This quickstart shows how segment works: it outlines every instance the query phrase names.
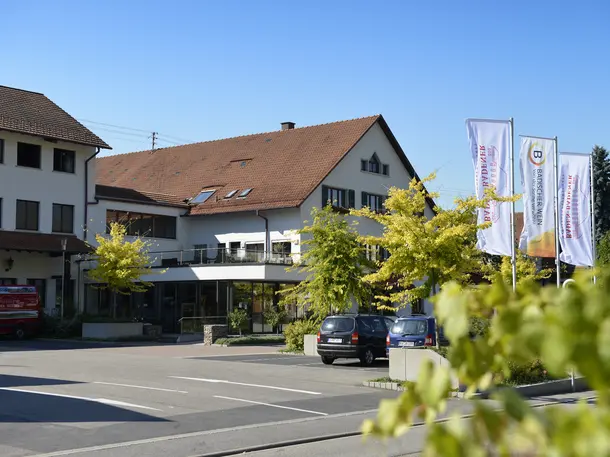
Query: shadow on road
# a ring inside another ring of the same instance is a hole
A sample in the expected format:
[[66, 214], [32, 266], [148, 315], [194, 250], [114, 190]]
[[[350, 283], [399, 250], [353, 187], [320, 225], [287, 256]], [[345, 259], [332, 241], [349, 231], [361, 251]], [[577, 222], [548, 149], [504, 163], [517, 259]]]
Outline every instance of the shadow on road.
[[161, 343], [152, 341], [148, 342], [144, 342], [140, 341], [136, 342], [98, 342], [78, 340], [73, 341], [57, 340], [59, 341], [47, 340], [12, 340], [4, 338], [0, 340], [0, 353], [5, 352], [36, 351], [76, 350], [79, 349], [100, 349], [118, 347], [134, 347], [153, 346], [176, 345], [171, 343]]
[[43, 378], [23, 376], [0, 374], [0, 388], [13, 387], [36, 386], [62, 385], [75, 384], [82, 384], [81, 382], [48, 378]]

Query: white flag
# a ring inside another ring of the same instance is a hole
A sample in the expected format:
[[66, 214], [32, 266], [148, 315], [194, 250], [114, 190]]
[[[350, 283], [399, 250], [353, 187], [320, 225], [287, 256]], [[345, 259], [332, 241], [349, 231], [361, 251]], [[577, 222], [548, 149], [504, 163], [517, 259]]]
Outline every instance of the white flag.
[[590, 156], [581, 154], [561, 154], [559, 162], [560, 241], [562, 250], [560, 258], [563, 262], [577, 266], [593, 266], [593, 256], [590, 181]]
[[[483, 198], [485, 189], [493, 186], [499, 196], [507, 197], [511, 195], [510, 188], [510, 170], [511, 164], [509, 158], [510, 136], [509, 121], [467, 119], [466, 123], [475, 173], [475, 189], [477, 198]], [[511, 208], [511, 202], [492, 202], [486, 208], [478, 209], [478, 223], [492, 222], [492, 226], [484, 230], [479, 230], [477, 234], [477, 248], [489, 254], [508, 256], [512, 255], [512, 239], [510, 226]]]
[[530, 256], [535, 257], [555, 257], [555, 223], [554, 200], [554, 181], [555, 141], [550, 139], [543, 139], [524, 137], [521, 140], [520, 158], [521, 180], [524, 192], [524, 224], [520, 242], [520, 249]]

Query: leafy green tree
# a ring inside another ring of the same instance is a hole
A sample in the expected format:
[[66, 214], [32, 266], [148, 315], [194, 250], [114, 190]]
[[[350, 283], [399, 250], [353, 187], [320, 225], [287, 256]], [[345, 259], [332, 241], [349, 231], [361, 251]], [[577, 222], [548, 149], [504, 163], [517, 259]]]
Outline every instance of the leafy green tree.
[[100, 288], [108, 288], [112, 293], [113, 300], [112, 307], [112, 316], [116, 319], [117, 298], [118, 294], [129, 295], [134, 292], [144, 292], [154, 284], [139, 279], [144, 275], [156, 273], [151, 267], [151, 260], [149, 256], [150, 243], [137, 237], [132, 241], [126, 241], [126, 229], [124, 225], [115, 222], [110, 224], [110, 233], [108, 237], [101, 234], [96, 234], [96, 240], [98, 244], [94, 251], [96, 263], [95, 267], [88, 271], [88, 276], [91, 280], [101, 283]]
[[[610, 309], [607, 302], [610, 295], [610, 271], [605, 270], [599, 276], [601, 280], [593, 284], [591, 271], [578, 272], [570, 288], [542, 287], [533, 282], [520, 284], [515, 294], [500, 277], [490, 286], [466, 289], [455, 283], [447, 284], [437, 298], [436, 315], [451, 343], [447, 356], [450, 366], [424, 363], [419, 378], [396, 400], [382, 400], [377, 420], [365, 422], [363, 432], [386, 437], [398, 436], [408, 431], [415, 421], [423, 420], [428, 426], [423, 456], [461, 457], [499, 455], [525, 455], [585, 457], [610, 455]], [[553, 378], [563, 378], [572, 371], [582, 374], [597, 396], [595, 407], [582, 403], [573, 408], [561, 406], [535, 408], [512, 389], [494, 389], [511, 372], [511, 363], [526, 364], [538, 359]], [[454, 415], [447, 421], [435, 421], [445, 409], [451, 388], [451, 374], [467, 386], [466, 396], [470, 397], [477, 389], [490, 391], [495, 404], [473, 399], [471, 415], [467, 421]], [[490, 326], [473, 340], [469, 334], [469, 318], [490, 315]]]
[[610, 230], [610, 211], [607, 210], [610, 208], [610, 160], [607, 150], [603, 147], [596, 145], [593, 149], [593, 169], [594, 191], [594, 210], [596, 222], [596, 242], [600, 240], [602, 236]]
[[597, 256], [597, 261], [600, 266], [610, 266], [610, 231], [604, 234], [601, 238], [598, 243], [596, 252]]
[[287, 316], [286, 306], [280, 303], [276, 306], [270, 305], [266, 306], [264, 313], [264, 321], [279, 333], [281, 324], [283, 323]]
[[[537, 269], [536, 260], [519, 252], [516, 257], [517, 265], [517, 284], [520, 284], [533, 281], [538, 281], [549, 278], [554, 272], [552, 269]], [[498, 272], [504, 282], [512, 286], [512, 265], [511, 258], [507, 256], [502, 256], [498, 266], [490, 263], [483, 265], [482, 270], [486, 278], [490, 281], [497, 277]]]
[[304, 248], [299, 262], [288, 269], [291, 270], [301, 268], [307, 273], [307, 277], [297, 285], [280, 291], [282, 296], [281, 303], [297, 303], [299, 307], [307, 305], [313, 321], [320, 321], [333, 312], [342, 313], [350, 310], [354, 301], [361, 303], [370, 300], [371, 288], [361, 280], [372, 264], [367, 260], [364, 247], [359, 243], [359, 236], [354, 224], [350, 224], [345, 216], [328, 205], [322, 209], [312, 208], [312, 223], [305, 226], [297, 232], [303, 237], [301, 243]]
[[245, 329], [248, 319], [248, 314], [247, 310], [240, 308], [236, 308], [228, 314], [228, 318], [230, 326], [235, 330], [238, 330], [240, 336], [242, 335], [242, 331]]
[[420, 299], [425, 299], [435, 292], [436, 288], [450, 281], [468, 282], [472, 274], [480, 270], [481, 254], [476, 247], [476, 233], [479, 228], [487, 228], [489, 224], [477, 225], [475, 215], [476, 210], [485, 206], [492, 198], [504, 201], [490, 191], [484, 199], [478, 200], [473, 197], [462, 199], [455, 199], [455, 208], [446, 210], [437, 207], [431, 219], [425, 216], [428, 198], [437, 198], [438, 194], [429, 194], [423, 185], [435, 178], [433, 174], [421, 181], [414, 179], [410, 182], [408, 189], [391, 188], [385, 204], [386, 212], [374, 212], [367, 208], [352, 211], [352, 214], [374, 220], [383, 226], [383, 236], [362, 236], [360, 241], [367, 244], [380, 246], [389, 252], [389, 259], [382, 263], [377, 270], [365, 276], [364, 280], [370, 283], [385, 286], [386, 293], [377, 295], [380, 307], [388, 307], [383, 302], [405, 306]]

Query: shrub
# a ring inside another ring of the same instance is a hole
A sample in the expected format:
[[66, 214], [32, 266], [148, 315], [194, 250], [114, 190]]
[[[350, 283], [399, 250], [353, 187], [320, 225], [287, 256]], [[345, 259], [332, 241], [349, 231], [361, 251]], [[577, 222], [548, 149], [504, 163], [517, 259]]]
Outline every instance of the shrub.
[[287, 315], [287, 312], [284, 305], [278, 303], [277, 307], [271, 306], [266, 307], [264, 313], [264, 319], [266, 323], [279, 332], [279, 327], [284, 321]]
[[243, 330], [244, 330], [247, 323], [248, 317], [246, 309], [236, 308], [228, 315], [229, 322], [232, 329], [238, 330], [241, 336]]
[[504, 384], [513, 385], [522, 385], [538, 383], [548, 381], [552, 379], [540, 360], [536, 359], [531, 362], [523, 364], [518, 364], [512, 361], [508, 361], [508, 365], [510, 370], [510, 376], [503, 381]]
[[45, 314], [43, 317], [43, 324], [41, 334], [43, 337], [52, 338], [72, 338], [81, 337], [82, 327], [82, 322], [79, 315], [69, 319], [64, 319], [62, 323], [60, 318], [56, 316], [50, 316]]
[[482, 336], [486, 334], [489, 328], [490, 324], [490, 320], [486, 318], [480, 317], [471, 317], [469, 321], [469, 332], [471, 337]]
[[319, 324], [311, 320], [305, 319], [295, 321], [286, 326], [284, 332], [287, 348], [288, 350], [296, 352], [303, 352], [304, 348], [304, 335], [315, 334], [319, 331]]

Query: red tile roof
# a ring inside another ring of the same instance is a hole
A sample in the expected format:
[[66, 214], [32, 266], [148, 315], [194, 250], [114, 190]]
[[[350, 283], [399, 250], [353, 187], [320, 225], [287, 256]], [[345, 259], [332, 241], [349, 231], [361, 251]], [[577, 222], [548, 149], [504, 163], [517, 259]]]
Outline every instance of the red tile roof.
[[95, 146], [106, 149], [112, 149], [109, 145], [80, 123], [43, 94], [4, 86], [0, 86], [0, 130], [5, 130], [86, 145]]
[[130, 189], [118, 187], [108, 186], [97, 184], [96, 187], [96, 197], [107, 200], [111, 200], [124, 201], [143, 204], [149, 204], [163, 206], [181, 207], [188, 208], [187, 203], [182, 199], [176, 196], [155, 192], [139, 191], [134, 189]]
[[[97, 186], [116, 187], [133, 190], [157, 200], [153, 194], [171, 196], [181, 202], [196, 196], [205, 188], [217, 191], [204, 203], [191, 207], [190, 215], [200, 215], [244, 211], [297, 207], [311, 194], [371, 127], [377, 123], [382, 127], [410, 174], [417, 176], [382, 116], [378, 115], [307, 127], [289, 129], [160, 149], [108, 156], [96, 159]], [[238, 198], [239, 193], [249, 188], [253, 190], [244, 198]], [[239, 191], [229, 199], [224, 197], [233, 190]]]
[[84, 241], [79, 239], [73, 235], [49, 234], [33, 232], [32, 233], [26, 232], [4, 231], [0, 231], [0, 249], [35, 252], [62, 253], [61, 239], [67, 238], [67, 253], [87, 253], [92, 252], [92, 248], [87, 245]]

